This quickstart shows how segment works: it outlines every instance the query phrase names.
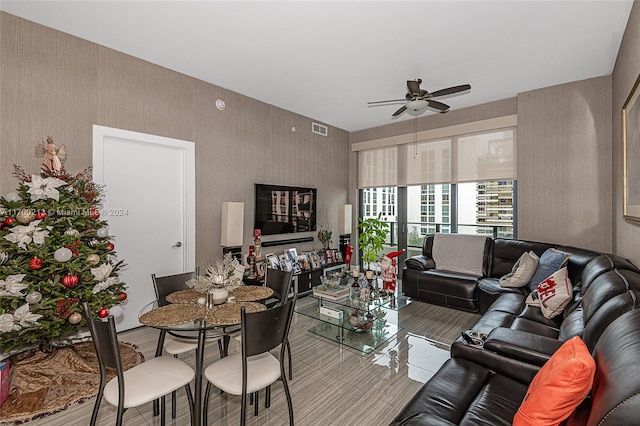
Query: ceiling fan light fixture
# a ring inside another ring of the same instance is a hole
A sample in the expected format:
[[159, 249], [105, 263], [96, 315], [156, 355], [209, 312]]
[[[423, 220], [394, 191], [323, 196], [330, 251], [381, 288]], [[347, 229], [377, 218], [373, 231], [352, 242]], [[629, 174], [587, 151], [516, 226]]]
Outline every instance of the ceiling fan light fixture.
[[416, 100], [411, 100], [407, 102], [406, 107], [408, 110], [417, 111], [421, 110], [427, 107], [428, 103], [428, 101], [423, 99], [414, 99]]

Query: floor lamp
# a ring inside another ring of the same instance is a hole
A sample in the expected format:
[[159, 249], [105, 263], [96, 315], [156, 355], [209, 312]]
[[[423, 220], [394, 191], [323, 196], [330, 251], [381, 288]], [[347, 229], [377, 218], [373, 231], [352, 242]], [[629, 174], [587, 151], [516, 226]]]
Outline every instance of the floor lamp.
[[230, 253], [242, 264], [243, 229], [244, 211], [244, 202], [222, 202], [222, 209], [221, 232], [221, 244], [223, 248], [223, 254]]
[[339, 207], [338, 221], [339, 241], [339, 248], [344, 257], [345, 255], [346, 246], [350, 244], [350, 238], [352, 230], [352, 204], [344, 204]]

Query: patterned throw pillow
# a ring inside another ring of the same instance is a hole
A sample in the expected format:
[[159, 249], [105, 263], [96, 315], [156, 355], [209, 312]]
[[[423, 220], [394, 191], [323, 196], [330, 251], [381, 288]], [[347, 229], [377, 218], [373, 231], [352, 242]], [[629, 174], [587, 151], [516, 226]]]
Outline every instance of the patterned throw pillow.
[[522, 255], [514, 265], [510, 273], [500, 278], [499, 283], [501, 287], [522, 287], [527, 285], [536, 271], [539, 260], [538, 256], [533, 251], [529, 251], [522, 254]]
[[539, 283], [548, 277], [554, 272], [565, 266], [571, 254], [552, 248], [546, 250], [540, 258], [535, 272], [528, 284], [528, 286], [531, 291], [535, 290]]
[[568, 275], [567, 267], [563, 267], [544, 280], [538, 285], [537, 289], [531, 292], [527, 298], [526, 304], [533, 306], [540, 306], [542, 314], [546, 317], [550, 319], [560, 314], [571, 300], [572, 296], [572, 285]]

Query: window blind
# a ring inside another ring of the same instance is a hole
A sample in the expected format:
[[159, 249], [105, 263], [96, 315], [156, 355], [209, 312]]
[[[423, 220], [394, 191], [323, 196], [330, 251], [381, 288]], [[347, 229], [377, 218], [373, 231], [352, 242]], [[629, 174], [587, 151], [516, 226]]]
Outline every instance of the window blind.
[[397, 156], [398, 148], [395, 146], [389, 147], [360, 151], [358, 154], [358, 184], [359, 188], [379, 187], [388, 186], [398, 186], [398, 154]]
[[457, 177], [456, 182], [471, 182], [495, 180], [507, 180], [516, 179], [516, 167], [514, 146], [515, 134], [514, 129], [505, 129], [503, 130], [471, 135], [458, 136], [457, 141]]
[[443, 139], [415, 142], [392, 146], [358, 151], [358, 188], [390, 186], [398, 186], [451, 183], [517, 179], [515, 154], [516, 138], [515, 127], [456, 136]]

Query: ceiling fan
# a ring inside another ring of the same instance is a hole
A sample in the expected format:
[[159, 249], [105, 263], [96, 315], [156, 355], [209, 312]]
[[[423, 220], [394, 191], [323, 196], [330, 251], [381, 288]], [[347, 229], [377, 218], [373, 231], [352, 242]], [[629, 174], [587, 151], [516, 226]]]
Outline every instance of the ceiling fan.
[[404, 99], [389, 100], [383, 101], [368, 102], [368, 105], [376, 105], [406, 101], [406, 104], [393, 113], [392, 116], [394, 118], [399, 116], [406, 111], [418, 112], [428, 107], [436, 109], [443, 113], [448, 111], [450, 106], [435, 100], [433, 98], [457, 93], [470, 90], [471, 86], [467, 84], [451, 87], [431, 92], [419, 88], [423, 79], [407, 80], [407, 92]]

